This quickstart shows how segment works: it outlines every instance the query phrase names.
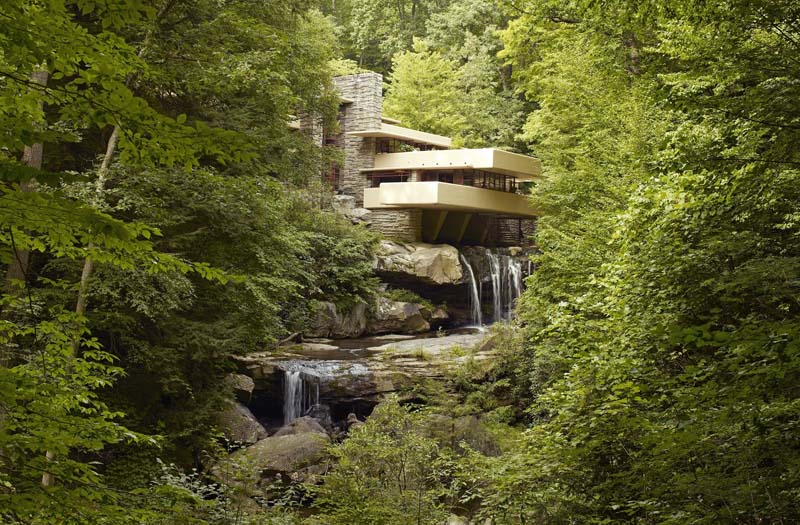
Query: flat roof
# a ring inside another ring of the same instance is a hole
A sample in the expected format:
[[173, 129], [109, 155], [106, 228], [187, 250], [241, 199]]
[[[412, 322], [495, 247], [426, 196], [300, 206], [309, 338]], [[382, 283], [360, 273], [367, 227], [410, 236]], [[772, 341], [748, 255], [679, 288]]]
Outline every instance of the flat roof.
[[382, 122], [380, 129], [372, 129], [368, 130], [347, 132], [347, 135], [363, 137], [390, 138], [445, 148], [451, 147], [452, 141], [449, 137], [447, 137], [402, 127], [384, 122]]
[[535, 179], [541, 176], [541, 164], [539, 160], [528, 156], [493, 148], [483, 148], [479, 149], [464, 149], [429, 151], [419, 151], [381, 154], [376, 154], [373, 167], [362, 171], [426, 170], [454, 170], [473, 169], [503, 174], [512, 176], [522, 181]]
[[402, 122], [400, 120], [394, 119], [389, 117], [381, 116], [381, 121], [385, 123], [398, 125]]

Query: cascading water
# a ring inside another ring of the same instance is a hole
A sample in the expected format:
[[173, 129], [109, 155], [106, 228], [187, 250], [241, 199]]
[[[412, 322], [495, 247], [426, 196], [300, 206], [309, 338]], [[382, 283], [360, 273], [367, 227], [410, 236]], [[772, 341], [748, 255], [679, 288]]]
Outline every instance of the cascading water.
[[511, 319], [514, 309], [516, 299], [520, 297], [522, 293], [523, 280], [522, 273], [521, 261], [508, 256], [508, 270], [507, 274], [508, 280], [508, 286], [507, 319]]
[[301, 369], [290, 370], [288, 369], [284, 371], [284, 401], [283, 406], [284, 424], [288, 424], [297, 418], [301, 417], [314, 405], [319, 403], [319, 382], [315, 380]]
[[470, 290], [471, 324], [475, 326], [482, 326], [483, 324], [481, 308], [481, 296], [478, 290], [478, 284], [472, 266], [463, 254], [459, 254], [460, 260], [464, 268], [466, 268], [468, 273]]
[[502, 320], [503, 316], [502, 309], [502, 293], [501, 291], [502, 283], [501, 264], [499, 255], [487, 250], [486, 254], [488, 259], [492, 285], [493, 307], [493, 315], [494, 322], [498, 322]]
[[[522, 262], [517, 258], [490, 250], [486, 250], [487, 265], [489, 272], [488, 278], [492, 286], [492, 316], [493, 323], [512, 319], [516, 300], [521, 296], [523, 284]], [[474, 279], [474, 272], [462, 255], [462, 263], [467, 266]], [[483, 296], [479, 293], [478, 300]], [[482, 284], [483, 279], [477, 280]], [[471, 297], [472, 304], [475, 297]]]

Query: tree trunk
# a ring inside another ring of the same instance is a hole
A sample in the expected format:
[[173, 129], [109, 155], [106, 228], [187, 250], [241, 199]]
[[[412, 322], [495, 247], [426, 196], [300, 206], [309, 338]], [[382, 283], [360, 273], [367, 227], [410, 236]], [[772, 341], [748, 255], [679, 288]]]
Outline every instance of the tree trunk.
[[[6, 273], [5, 284], [6, 293], [13, 294], [19, 293], [21, 289], [18, 286], [14, 285], [14, 281], [27, 281], [27, 274], [30, 258], [30, 253], [26, 250], [15, 250], [13, 256]], [[29, 167], [41, 170], [43, 162], [43, 143], [36, 143], [24, 148], [23, 155], [21, 159], [21, 163]], [[48, 71], [40, 70], [32, 73], [31, 78], [32, 81], [46, 87], [49, 76]], [[20, 186], [21, 191], [26, 192], [30, 192], [35, 191], [35, 180], [29, 180], [22, 183]], [[43, 101], [40, 106], [43, 107]]]
[[[95, 185], [94, 204], [98, 209], [102, 207], [106, 181], [108, 177], [110, 166], [117, 147], [120, 131], [120, 127], [116, 124], [108, 141], [106, 150], [100, 167]], [[75, 312], [82, 316], [86, 314], [87, 300], [90, 279], [94, 269], [94, 264], [88, 253], [84, 260], [76, 303]], [[167, 0], [156, 15], [153, 26], [148, 31], [137, 54], [141, 58], [149, 47], [152, 36], [159, 23], [163, 18], [175, 5], [178, 0]], [[53, 486], [55, 482], [54, 475], [44, 471], [41, 483], [43, 487]], [[76, 357], [79, 352], [80, 340], [74, 340], [72, 346], [72, 357]], [[49, 462], [55, 459], [55, 453], [48, 451], [45, 456]], [[129, 77], [126, 82], [129, 86], [134, 77]], [[91, 251], [94, 245], [90, 243], [88, 247]]]

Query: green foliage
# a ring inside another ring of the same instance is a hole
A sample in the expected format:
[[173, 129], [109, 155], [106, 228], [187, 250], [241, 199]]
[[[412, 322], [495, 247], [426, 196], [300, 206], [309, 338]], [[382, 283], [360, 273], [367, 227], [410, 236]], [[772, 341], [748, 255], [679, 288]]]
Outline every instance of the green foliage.
[[453, 137], [456, 144], [471, 147], [498, 147], [518, 148], [525, 147], [516, 140], [516, 136], [521, 130], [524, 114], [524, 104], [513, 92], [512, 82], [507, 70], [496, 56], [503, 46], [497, 35], [497, 30], [505, 26], [508, 21], [490, 0], [471, 0], [452, 3], [448, 8], [434, 15], [427, 24], [428, 30], [424, 39], [415, 41], [413, 49], [396, 54], [393, 58], [393, 69], [385, 103], [386, 112], [409, 126]]
[[395, 301], [419, 304], [433, 311], [435, 307], [430, 301], [413, 292], [413, 291], [402, 288], [389, 288], [381, 294], [389, 300]]
[[353, 60], [359, 67], [385, 74], [390, 69], [393, 55], [411, 49], [414, 37], [424, 37], [430, 17], [446, 8], [451, 2], [447, 0], [401, 0], [389, 3], [378, 0], [341, 0], [332, 2], [328, 12], [336, 22], [336, 32], [343, 49], [345, 58]]
[[464, 116], [459, 113], [456, 65], [442, 56], [439, 52], [430, 50], [424, 42], [417, 40], [412, 51], [406, 51], [398, 54], [393, 57], [391, 78], [384, 105], [385, 115], [400, 119], [405, 126], [443, 135], [454, 135], [464, 124]]
[[786, 4], [757, 5], [749, 3], [703, 6], [686, 2], [613, 4], [529, 2], [505, 34], [506, 52], [526, 93], [541, 105], [529, 118], [525, 132], [546, 167], [548, 178], [533, 191], [542, 212], [537, 239], [541, 252], [522, 305], [527, 340], [516, 383], [529, 388], [533, 425], [517, 452], [483, 463], [482, 514], [497, 523], [775, 523], [796, 521], [800, 466], [797, 462], [797, 434], [790, 422], [798, 419], [797, 307], [790, 297], [796, 295], [798, 243], [795, 221], [798, 177], [796, 148], [787, 146], [797, 139], [797, 64], [787, 58], [795, 52], [796, 12]]
[[[374, 237], [317, 208], [302, 187], [313, 187], [328, 154], [286, 124], [297, 112], [312, 112], [331, 124], [338, 102], [330, 81], [334, 46], [331, 25], [304, 0], [276, 4], [243, 0], [235, 2], [78, 2], [10, 2], [0, 18], [0, 120], [3, 124], [0, 200], [0, 262], [7, 264], [31, 253], [30, 264], [22, 264], [24, 282], [5, 283], [16, 295], [2, 296], [0, 326], [3, 366], [0, 370], [0, 521], [16, 523], [243, 523], [240, 510], [210, 511], [204, 498], [216, 495], [193, 483], [165, 483], [146, 491], [156, 453], [185, 465], [196, 462], [200, 449], [214, 437], [212, 417], [228, 393], [221, 379], [231, 370], [230, 355], [255, 350], [303, 322], [313, 299], [328, 296], [340, 302], [366, 300], [374, 290], [370, 266]], [[23, 148], [43, 142], [45, 171], [28, 168], [18, 160]], [[81, 281], [82, 299], [89, 299], [85, 316], [72, 314], [82, 261], [92, 261], [94, 273]], [[117, 149], [106, 155], [99, 175], [94, 162], [105, 149], [113, 126], [120, 137]], [[259, 522], [289, 523], [290, 513], [270, 515]], [[45, 85], [31, 80], [31, 74], [43, 70], [49, 75]], [[53, 473], [56, 482], [41, 485], [44, 471]], [[126, 467], [136, 468], [136, 475], [121, 476]]]
[[441, 473], [442, 464], [436, 442], [424, 435], [423, 414], [412, 412], [400, 405], [396, 399], [382, 402], [363, 426], [354, 429], [345, 441], [331, 450], [337, 462], [332, 471], [325, 475], [323, 484], [318, 490], [315, 506], [321, 511], [308, 523], [358, 525], [374, 524], [441, 523], [447, 515], [439, 501], [441, 486], [437, 478]]
[[[253, 155], [232, 131], [211, 128], [198, 120], [192, 125], [159, 113], [131, 91], [127, 79], [136, 74], [148, 75], [148, 69], [135, 50], [118, 32], [122, 27], [144, 28], [153, 23], [155, 8], [148, 2], [49, 2], [45, 5], [33, 5], [25, 0], [5, 3], [0, 45], [4, 51], [0, 59], [0, 122], [6, 131], [0, 145], [13, 151], [36, 142], [76, 141], [85, 130], [117, 125], [121, 126], [120, 153], [125, 162], [145, 164], [196, 165], [201, 156], [213, 157], [221, 162], [243, 160]], [[29, 79], [37, 69], [49, 73], [51, 84], [43, 86]], [[87, 27], [76, 20], [76, 11], [91, 21]], [[42, 103], [57, 116], [44, 115]]]

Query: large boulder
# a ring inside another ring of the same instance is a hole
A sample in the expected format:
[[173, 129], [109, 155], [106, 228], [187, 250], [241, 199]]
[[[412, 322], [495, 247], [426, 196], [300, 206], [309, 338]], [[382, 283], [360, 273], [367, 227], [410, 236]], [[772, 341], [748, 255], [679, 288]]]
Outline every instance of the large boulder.
[[229, 441], [246, 444], [251, 444], [267, 437], [268, 433], [248, 408], [240, 403], [233, 402], [229, 402], [223, 411], [218, 415], [217, 422], [224, 435]]
[[255, 471], [260, 478], [265, 481], [264, 485], [268, 485], [270, 480], [278, 477], [300, 482], [312, 480], [324, 471], [324, 464], [328, 457], [327, 448], [331, 442], [328, 434], [311, 431], [300, 433], [269, 437], [261, 440], [252, 446], [240, 450], [231, 455], [228, 461], [215, 468], [215, 473], [225, 481], [226, 466], [229, 464]]
[[252, 378], [243, 374], [230, 374], [225, 378], [225, 382], [233, 391], [238, 400], [242, 403], [249, 403], [251, 399], [255, 384]]
[[346, 312], [340, 312], [334, 303], [321, 301], [316, 303], [312, 325], [304, 332], [307, 337], [338, 338], [344, 338], [357, 337], [364, 333], [367, 323], [367, 312], [366, 305], [361, 302]]
[[464, 279], [458, 251], [455, 247], [446, 244], [436, 245], [421, 243], [403, 244], [385, 240], [381, 242], [374, 261], [374, 269], [380, 274], [392, 274], [401, 278], [415, 280], [427, 285], [458, 284]]
[[381, 296], [377, 302], [375, 310], [368, 320], [367, 332], [371, 334], [398, 333], [422, 333], [428, 331], [432, 328], [426, 319], [432, 317], [430, 312], [425, 306], [418, 304], [391, 300]]
[[288, 424], [280, 428], [273, 436], [276, 437], [287, 435], [301, 434], [308, 432], [314, 432], [322, 434], [327, 434], [325, 428], [314, 418], [308, 416], [304, 416], [294, 420]]

